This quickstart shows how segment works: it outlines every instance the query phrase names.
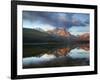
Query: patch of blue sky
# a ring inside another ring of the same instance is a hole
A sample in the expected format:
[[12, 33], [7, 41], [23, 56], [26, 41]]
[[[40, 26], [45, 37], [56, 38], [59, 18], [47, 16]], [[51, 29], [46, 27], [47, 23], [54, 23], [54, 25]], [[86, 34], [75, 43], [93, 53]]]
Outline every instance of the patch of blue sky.
[[81, 26], [76, 27], [78, 26], [73, 26], [67, 30], [69, 31], [69, 32], [74, 35], [78, 35], [86, 33], [89, 33], [90, 28], [89, 30], [90, 27], [86, 26], [85, 27]]

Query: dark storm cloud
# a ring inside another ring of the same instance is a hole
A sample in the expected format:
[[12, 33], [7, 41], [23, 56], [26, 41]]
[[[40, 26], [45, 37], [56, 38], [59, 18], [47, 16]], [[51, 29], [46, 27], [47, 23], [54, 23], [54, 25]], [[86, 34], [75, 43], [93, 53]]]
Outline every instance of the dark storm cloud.
[[31, 22], [32, 23], [36, 23], [36, 22], [44, 24], [48, 24], [56, 27], [64, 27], [69, 28], [73, 26], [78, 26], [76, 27], [80, 26], [84, 26], [83, 27], [87, 25], [89, 25], [89, 15], [88, 14], [84, 14], [80, 13], [82, 14], [78, 13], [65, 13], [51, 12], [46, 12], [32, 11], [23, 11], [23, 22], [25, 20]]

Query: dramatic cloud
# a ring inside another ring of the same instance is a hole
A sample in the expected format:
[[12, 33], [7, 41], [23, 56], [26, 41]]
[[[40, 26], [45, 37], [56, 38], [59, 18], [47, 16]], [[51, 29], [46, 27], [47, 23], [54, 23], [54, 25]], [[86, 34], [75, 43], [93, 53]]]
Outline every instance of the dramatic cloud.
[[[39, 28], [44, 29], [45, 27], [45, 30], [50, 28], [51, 29], [52, 27], [52, 30], [54, 26], [54, 28], [57, 27], [66, 27], [64, 28], [69, 29], [73, 27], [73, 26], [77, 26], [75, 27], [80, 28], [80, 26], [86, 28], [84, 27], [89, 26], [89, 14], [85, 14], [84, 12], [84, 14], [80, 13], [68, 13], [54, 12], [47, 12], [33, 11], [23, 11], [23, 27], [26, 28]], [[47, 25], [47, 29], [46, 27]]]
[[29, 11], [23, 11], [23, 21], [26, 20], [32, 23], [39, 22], [45, 24], [47, 24], [52, 25], [57, 27], [64, 26], [70, 28], [68, 27], [75, 26], [86, 26], [84, 25], [89, 24], [89, 15], [87, 14], [71, 13], [64, 13], [50, 12], [43, 12]]

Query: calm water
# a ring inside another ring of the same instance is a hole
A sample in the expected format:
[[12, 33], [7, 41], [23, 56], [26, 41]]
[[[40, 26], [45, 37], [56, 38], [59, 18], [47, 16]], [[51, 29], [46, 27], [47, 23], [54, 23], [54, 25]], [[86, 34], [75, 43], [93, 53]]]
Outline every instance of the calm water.
[[73, 66], [84, 66], [89, 65], [89, 56], [90, 58], [89, 54], [90, 56], [89, 51], [89, 44], [79, 44], [75, 45], [77, 44], [69, 45], [56, 45], [40, 44], [35, 45], [37, 44], [33, 45], [35, 44], [31, 45], [24, 45], [23, 50], [24, 54], [23, 52], [23, 68], [36, 68], [51, 67], [58, 67]]

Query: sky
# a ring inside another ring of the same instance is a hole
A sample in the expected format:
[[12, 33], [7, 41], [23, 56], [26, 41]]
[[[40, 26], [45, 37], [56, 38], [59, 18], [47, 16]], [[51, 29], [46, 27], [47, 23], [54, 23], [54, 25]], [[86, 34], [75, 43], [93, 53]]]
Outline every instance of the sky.
[[89, 24], [90, 20], [89, 21], [90, 17], [89, 14], [83, 13], [69, 13], [65, 12], [67, 13], [61, 12], [45, 12], [41, 11], [43, 12], [37, 11], [23, 11], [22, 17], [23, 23], [23, 28], [39, 29], [43, 30], [44, 31], [52, 30], [56, 28], [62, 27], [66, 28], [66, 30], [70, 32], [70, 33], [74, 35], [78, 35], [82, 34], [87, 33], [89, 32], [90, 22]]

